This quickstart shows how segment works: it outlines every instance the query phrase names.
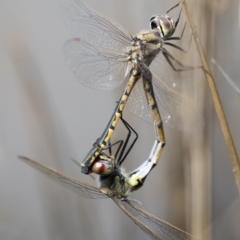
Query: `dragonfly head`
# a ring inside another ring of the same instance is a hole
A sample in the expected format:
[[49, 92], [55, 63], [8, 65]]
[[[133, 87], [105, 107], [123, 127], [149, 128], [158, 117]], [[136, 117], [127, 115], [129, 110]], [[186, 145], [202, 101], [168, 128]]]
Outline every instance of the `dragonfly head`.
[[178, 22], [171, 18], [166, 14], [164, 15], [153, 16], [150, 20], [150, 26], [151, 30], [157, 30], [160, 36], [163, 40], [166, 40], [173, 35], [177, 26]]
[[99, 158], [96, 162], [95, 161], [92, 167], [92, 172], [102, 176], [110, 175], [115, 169], [115, 166], [112, 160], [111, 162], [111, 159], [103, 159]]

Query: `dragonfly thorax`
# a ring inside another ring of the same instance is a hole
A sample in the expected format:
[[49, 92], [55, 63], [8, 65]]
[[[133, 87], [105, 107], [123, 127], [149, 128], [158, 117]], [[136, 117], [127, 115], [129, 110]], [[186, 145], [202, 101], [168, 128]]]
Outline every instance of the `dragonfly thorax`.
[[128, 198], [127, 197], [132, 190], [132, 186], [130, 185], [128, 180], [122, 173], [120, 169], [116, 169], [114, 172], [108, 175], [99, 177], [99, 187], [100, 191], [107, 195], [111, 196], [115, 196], [120, 199], [124, 198]]
[[161, 49], [162, 45], [162, 41], [157, 32], [158, 31], [154, 31], [150, 32], [146, 32], [137, 34], [133, 39], [134, 39], [134, 43], [132, 45], [131, 49], [128, 49], [128, 55], [129, 59], [133, 64], [137, 65], [139, 61], [143, 61], [147, 66], [149, 66], [153, 59], [154, 59]]

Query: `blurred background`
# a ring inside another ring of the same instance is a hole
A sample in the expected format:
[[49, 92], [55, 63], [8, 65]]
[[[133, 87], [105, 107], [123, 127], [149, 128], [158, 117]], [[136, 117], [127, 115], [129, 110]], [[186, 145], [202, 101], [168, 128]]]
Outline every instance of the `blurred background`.
[[[87, 88], [79, 83], [65, 63], [62, 51], [63, 44], [72, 37], [54, 9], [53, 1], [45, 0], [32, 0], [10, 1], [2, 0], [0, 6], [0, 137], [0, 238], [5, 240], [56, 239], [60, 240], [69, 239], [149, 239], [110, 199], [94, 200], [85, 199], [52, 181], [28, 166], [17, 158], [18, 155], [26, 156], [59, 170], [72, 177], [96, 186], [95, 182], [88, 176], [81, 174], [80, 169], [72, 162], [71, 158], [81, 162], [104, 129], [125, 86], [124, 85], [107, 93]], [[198, 112], [200, 118], [204, 118], [205, 125], [197, 127], [190, 132], [179, 131], [169, 128], [164, 128], [167, 143], [159, 163], [149, 176], [142, 189], [130, 196], [140, 201], [152, 213], [178, 227], [192, 233], [200, 239], [228, 240], [240, 239], [240, 202], [228, 152], [212, 102], [208, 87], [201, 71], [197, 70], [188, 74], [189, 81], [181, 81], [183, 94], [190, 94]], [[240, 154], [240, 97], [209, 59], [214, 58], [240, 88], [239, 70], [240, 50], [239, 0], [210, 1], [193, 0], [187, 1], [213, 72], [225, 112], [238, 154]], [[155, 14], [163, 13], [177, 2], [173, 0], [121, 0], [86, 0], [87, 4], [99, 12], [113, 19], [130, 31], [133, 35], [144, 29], [148, 30], [149, 18]], [[124, 167], [129, 171], [140, 165], [148, 156], [155, 139], [152, 125], [136, 117], [126, 109], [123, 116], [139, 134], [139, 140], [124, 163]], [[195, 65], [199, 64], [196, 48], [193, 42], [189, 53], [184, 58], [184, 62]], [[187, 25], [186, 35], [179, 45], [187, 49], [191, 33]], [[126, 135], [120, 125], [114, 136], [115, 140], [123, 139]], [[180, 20], [183, 27], [185, 21], [184, 17]], [[183, 57], [175, 53], [179, 59]]]

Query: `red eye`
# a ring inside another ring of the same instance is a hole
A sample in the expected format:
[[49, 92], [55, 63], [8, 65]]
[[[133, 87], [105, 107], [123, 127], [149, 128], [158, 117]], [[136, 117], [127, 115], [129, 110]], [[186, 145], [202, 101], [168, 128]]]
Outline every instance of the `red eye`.
[[166, 29], [170, 29], [171, 27], [171, 25], [169, 21], [166, 17], [161, 16], [160, 19], [159, 17], [162, 26]]
[[98, 160], [93, 164], [92, 168], [92, 172], [100, 175], [108, 175], [112, 173], [114, 169], [114, 167], [112, 163], [108, 161], [104, 160]]
[[92, 171], [97, 174], [101, 174], [105, 172], [107, 168], [106, 165], [99, 161], [97, 161], [97, 163], [96, 161], [92, 167]]

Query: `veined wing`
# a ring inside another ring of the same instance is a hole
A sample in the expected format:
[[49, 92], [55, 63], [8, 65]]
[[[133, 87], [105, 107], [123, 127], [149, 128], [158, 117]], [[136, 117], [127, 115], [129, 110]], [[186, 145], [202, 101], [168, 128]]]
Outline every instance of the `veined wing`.
[[110, 49], [116, 49], [121, 51], [124, 47], [131, 46], [131, 34], [126, 30], [119, 24], [108, 18], [98, 13], [92, 9], [84, 3], [79, 0], [55, 0], [56, 4], [56, 8], [60, 16], [63, 20], [67, 26], [69, 30], [75, 37], [83, 39], [91, 44], [103, 47]]
[[135, 216], [130, 213], [126, 207], [126, 202], [122, 200], [118, 199], [114, 197], [112, 199], [125, 214], [138, 226], [151, 238], [155, 240], [164, 240], [159, 237], [146, 225], [142, 222]]
[[[156, 56], [152, 62], [149, 67], [151, 71], [152, 72], [162, 81], [171, 88], [175, 90], [180, 90], [181, 88], [181, 72], [174, 71], [167, 61], [163, 54], [162, 55], [162, 51], [160, 51]], [[186, 81], [186, 79], [183, 80]]]
[[75, 192], [79, 194], [84, 197], [89, 198], [95, 199], [98, 198], [104, 198], [108, 197], [104, 194], [98, 189], [97, 188], [87, 184], [83, 183], [64, 174], [54, 169], [39, 163], [35, 161], [25, 157], [23, 157], [21, 155], [20, 159], [24, 161], [26, 163], [38, 170], [59, 183], [67, 187], [72, 189]]
[[[196, 111], [188, 98], [184, 96], [173, 87], [171, 87], [173, 79], [169, 76], [171, 72], [164, 73], [164, 67], [161, 72], [159, 70], [158, 73], [160, 75], [156, 75], [154, 70], [158, 69], [154, 64], [154, 69], [153, 66], [151, 71], [152, 75], [152, 83], [156, 100], [161, 116], [164, 125], [180, 130], [193, 130], [196, 125], [196, 120], [202, 123], [200, 119], [196, 119], [197, 116]], [[137, 116], [147, 121], [152, 123], [152, 117], [146, 99], [143, 87], [142, 81], [140, 79], [135, 85], [130, 96], [127, 104], [129, 109], [133, 113]], [[167, 66], [165, 64], [157, 66], [159, 68]]]
[[187, 71], [180, 72], [174, 71], [163, 55], [161, 50], [160, 52], [151, 64], [150, 69], [154, 75], [155, 79], [153, 83], [156, 97], [159, 106], [161, 97], [160, 94], [162, 88], [166, 93], [166, 97], [164, 97], [166, 101], [165, 108], [163, 111], [163, 119], [165, 124], [176, 129], [181, 130], [190, 131], [201, 128], [204, 124], [203, 118], [199, 115], [197, 110], [194, 106], [193, 101], [187, 96], [182, 94], [181, 91], [186, 86], [193, 82], [193, 78], [190, 78], [191, 74]]
[[[147, 212], [147, 211], [140, 207], [139, 203], [134, 201], [117, 199], [116, 197], [112, 197], [112, 200], [121, 208], [123, 212], [130, 217], [133, 222], [137, 225], [148, 235], [153, 239], [160, 240], [162, 239], [155, 234], [150, 228], [143, 223], [135, 216], [129, 211], [129, 207], [134, 209], [136, 212], [141, 214], [147, 221], [151, 223], [158, 228], [167, 239], [171, 239], [190, 240], [192, 239], [190, 235], [179, 229], [162, 220]], [[60, 172], [56, 170], [39, 163], [35, 161], [25, 157], [21, 157], [19, 158], [28, 164], [46, 175], [61, 184], [71, 189], [82, 196], [88, 198], [96, 199], [97, 198], [106, 198], [107, 196], [91, 185], [85, 184], [75, 179], [71, 178]]]
[[160, 232], [161, 237], [163, 237], [163, 239], [176, 240], [197, 240], [193, 236], [189, 234], [161, 219], [153, 215], [144, 209], [140, 207], [140, 205], [135, 203], [134, 201], [126, 200], [126, 204], [127, 203], [133, 208], [139, 212], [148, 222], [153, 224]]
[[[152, 82], [155, 96], [156, 100], [164, 126], [171, 127], [180, 130], [186, 130], [193, 129], [194, 125], [194, 122], [191, 122], [188, 124], [185, 123], [186, 116], [191, 113], [191, 117], [193, 113], [189, 111], [195, 111], [190, 106], [191, 104], [180, 94], [169, 87], [161, 81], [154, 77]], [[132, 113], [146, 121], [152, 123], [153, 120], [150, 111], [144, 92], [142, 80], [140, 79], [135, 85], [129, 97], [127, 105], [129, 109]]]
[[74, 73], [76, 78], [83, 84], [88, 87], [100, 90], [110, 90], [119, 86], [124, 80], [124, 76], [127, 69], [127, 55], [123, 52], [120, 53], [115, 51], [104, 48], [98, 47], [94, 45], [90, 44], [83, 40], [77, 39], [70, 39], [64, 46], [64, 50], [65, 56], [67, 63], [71, 69]]

